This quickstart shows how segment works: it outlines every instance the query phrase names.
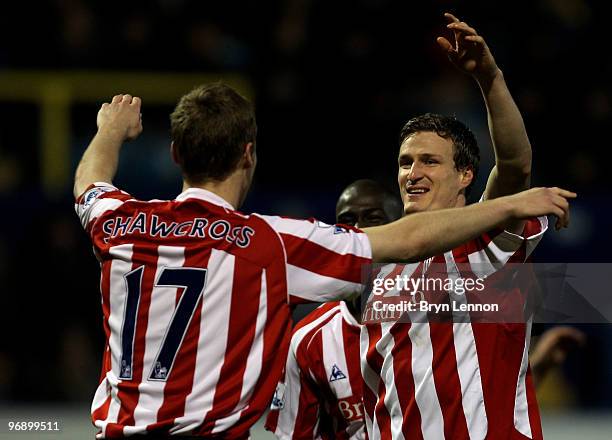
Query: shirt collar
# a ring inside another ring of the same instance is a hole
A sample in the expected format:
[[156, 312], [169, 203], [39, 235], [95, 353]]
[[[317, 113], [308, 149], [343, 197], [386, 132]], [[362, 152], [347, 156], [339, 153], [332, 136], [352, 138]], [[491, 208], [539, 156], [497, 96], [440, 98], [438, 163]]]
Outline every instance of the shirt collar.
[[227, 208], [231, 210], [235, 210], [235, 208], [228, 202], [224, 199], [218, 195], [210, 191], [200, 188], [191, 187], [184, 191], [179, 195], [176, 198], [177, 201], [183, 201], [190, 198], [195, 198], [199, 199], [204, 200], [213, 204]]

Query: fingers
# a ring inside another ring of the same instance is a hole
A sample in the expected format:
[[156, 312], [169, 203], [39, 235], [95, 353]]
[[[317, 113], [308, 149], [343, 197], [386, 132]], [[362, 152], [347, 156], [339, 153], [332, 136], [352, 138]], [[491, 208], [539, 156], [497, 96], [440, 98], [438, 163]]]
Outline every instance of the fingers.
[[442, 37], [438, 37], [436, 40], [441, 49], [445, 51], [446, 52], [450, 52], [454, 51], [454, 49], [451, 43], [446, 38]]
[[551, 187], [553, 188], [549, 188], [561, 196], [565, 198], [574, 199], [577, 197], [577, 194], [573, 192], [561, 188], [555, 187]]
[[448, 13], [444, 13], [445, 19], [446, 17], [449, 22], [450, 23], [455, 22], [459, 22], [460, 20], [452, 14], [447, 12]]
[[556, 223], [556, 230], [563, 228], [565, 228], [569, 226], [570, 217], [569, 204], [566, 199], [560, 196], [555, 196], [555, 198], [553, 201], [557, 208], [561, 210], [562, 214], [561, 215], [557, 215], [558, 219]]
[[478, 44], [483, 45], [485, 44], [484, 38], [480, 36], [476, 35], [469, 35], [464, 37], [465, 40], [468, 41]]
[[137, 97], [133, 97], [132, 95], [128, 94], [119, 94], [121, 95], [116, 95], [112, 97], [111, 103], [113, 104], [124, 103], [134, 105], [140, 105], [141, 101], [141, 99]]
[[561, 210], [561, 212], [554, 212], [558, 219], [556, 223], [555, 228], [557, 230], [568, 227], [570, 222], [570, 212], [568, 199], [573, 199], [577, 197], [576, 193], [557, 187], [547, 188], [552, 194], [552, 201], [555, 206], [557, 210]]
[[461, 32], [467, 35], [471, 35], [473, 36], [477, 35], [477, 34], [476, 30], [468, 25], [467, 23], [463, 22], [455, 22], [447, 24], [447, 28], [452, 29], [452, 30], [457, 32]]

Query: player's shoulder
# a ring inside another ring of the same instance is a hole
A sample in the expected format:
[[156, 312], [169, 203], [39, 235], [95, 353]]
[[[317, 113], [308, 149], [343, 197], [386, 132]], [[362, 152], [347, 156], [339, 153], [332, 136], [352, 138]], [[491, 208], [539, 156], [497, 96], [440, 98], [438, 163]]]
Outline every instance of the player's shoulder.
[[341, 312], [340, 305], [341, 307], [341, 301], [330, 302], [324, 303], [311, 312], [306, 315], [302, 320], [300, 320], [294, 329], [294, 332], [306, 326], [313, 324], [321, 323], [326, 320], [331, 316], [333, 316]]
[[291, 347], [294, 352], [303, 344], [307, 345], [310, 340], [316, 333], [319, 329], [341, 313], [340, 302], [330, 302], [323, 304], [300, 320], [293, 330], [291, 340]]

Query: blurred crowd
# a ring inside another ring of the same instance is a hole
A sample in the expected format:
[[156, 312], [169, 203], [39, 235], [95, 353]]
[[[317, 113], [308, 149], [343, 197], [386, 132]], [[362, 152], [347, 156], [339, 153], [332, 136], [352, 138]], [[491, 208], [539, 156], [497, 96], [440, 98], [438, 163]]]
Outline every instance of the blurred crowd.
[[[487, 40], [523, 114], [534, 152], [534, 184], [564, 186], [581, 194], [574, 208], [572, 228], [562, 234], [550, 234], [536, 256], [540, 261], [608, 262], [609, 218], [612, 203], [606, 166], [612, 159], [609, 136], [612, 108], [612, 58], [607, 55], [607, 3], [593, 0], [553, 0], [485, 2], [378, 0], [229, 0], [219, 1], [175, 0], [121, 1], [52, 0], [14, 4], [0, 19], [0, 73], [21, 70], [75, 70], [241, 73], [253, 84], [259, 124], [258, 147], [260, 162], [254, 190], [244, 210], [319, 217], [331, 222], [338, 190], [357, 178], [375, 178], [395, 189], [397, 138], [401, 124], [411, 116], [428, 111], [456, 115], [475, 131], [483, 152], [483, 168], [492, 164], [485, 112], [476, 84], [451, 68], [435, 44], [435, 36], [446, 34], [442, 12], [451, 11], [476, 28]], [[4, 315], [0, 325], [0, 401], [89, 401], [95, 387], [103, 344], [98, 289], [98, 268], [72, 209], [71, 190], [50, 197], [41, 186], [37, 149], [39, 142], [37, 107], [28, 102], [0, 101], [0, 199], [4, 207], [0, 222], [0, 275]], [[172, 196], [180, 192], [178, 174], [169, 173], [167, 106], [148, 107], [144, 100], [145, 135], [133, 147], [119, 174], [120, 182], [139, 197]], [[584, 326], [590, 345], [569, 360], [563, 380], [577, 404], [612, 408], [612, 331], [606, 326]], [[82, 105], [73, 108], [73, 159], [75, 163], [95, 130], [95, 106]], [[139, 162], [144, 155], [159, 158], [141, 168]]]

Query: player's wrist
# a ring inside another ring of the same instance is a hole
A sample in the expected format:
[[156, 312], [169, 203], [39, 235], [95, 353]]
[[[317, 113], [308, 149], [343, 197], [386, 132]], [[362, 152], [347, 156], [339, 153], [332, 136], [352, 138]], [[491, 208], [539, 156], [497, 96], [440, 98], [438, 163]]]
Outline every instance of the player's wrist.
[[499, 67], [495, 66], [495, 67], [483, 72], [475, 72], [473, 76], [474, 78], [483, 89], [488, 89], [497, 81], [504, 81], [504, 76], [502, 71]]
[[127, 129], [121, 129], [121, 128], [109, 125], [103, 125], [98, 128], [97, 137], [109, 142], [121, 144], [126, 140], [128, 131]]
[[515, 195], [511, 195], [509, 196], [499, 197], [488, 201], [488, 203], [492, 203], [496, 207], [496, 211], [502, 219], [502, 224], [510, 220], [515, 220], [521, 218], [521, 214], [519, 206], [519, 201]]

